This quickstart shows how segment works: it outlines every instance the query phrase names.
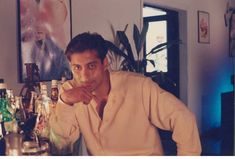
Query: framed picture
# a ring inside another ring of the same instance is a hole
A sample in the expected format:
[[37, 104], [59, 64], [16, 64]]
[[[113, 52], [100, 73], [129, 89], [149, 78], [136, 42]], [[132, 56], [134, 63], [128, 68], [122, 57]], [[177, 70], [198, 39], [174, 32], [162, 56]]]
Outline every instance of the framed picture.
[[71, 38], [71, 0], [18, 0], [18, 18], [19, 56], [19, 78], [20, 82], [26, 82], [28, 77], [28, 72], [33, 73], [33, 71], [26, 70], [26, 65], [35, 66], [39, 74], [39, 81], [49, 81], [53, 79], [59, 80], [63, 76], [70, 76], [70, 69], [69, 64], [66, 57], [64, 53], [66, 47]]
[[204, 11], [198, 11], [198, 42], [201, 43], [209, 43], [210, 41], [210, 28], [209, 17], [209, 13]]

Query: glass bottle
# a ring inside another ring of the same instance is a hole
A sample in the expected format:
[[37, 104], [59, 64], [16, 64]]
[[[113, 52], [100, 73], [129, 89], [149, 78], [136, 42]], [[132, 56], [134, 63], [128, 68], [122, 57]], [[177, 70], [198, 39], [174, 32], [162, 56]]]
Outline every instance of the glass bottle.
[[0, 79], [0, 111], [2, 115], [2, 119], [4, 122], [8, 122], [12, 121], [13, 117], [12, 119], [12, 114], [8, 111], [9, 103], [7, 99], [6, 92], [6, 88], [7, 88], [6, 84], [5, 84], [3, 79]]
[[28, 112], [31, 113], [35, 113], [36, 109], [35, 111], [36, 107], [35, 109], [35, 104], [37, 97], [37, 93], [35, 91], [31, 91], [30, 106], [29, 104]]
[[13, 90], [12, 89], [8, 89], [6, 90], [7, 96], [7, 100], [9, 105], [7, 109], [8, 109], [8, 110], [14, 118], [16, 110], [15, 103], [15, 98], [13, 92]]
[[13, 131], [5, 136], [4, 139], [5, 137], [6, 147], [6, 155], [9, 156], [17, 156], [22, 155], [22, 147], [23, 139], [23, 135], [18, 133], [18, 127], [17, 122], [15, 119], [13, 122]]
[[44, 83], [42, 84], [41, 85], [41, 91], [42, 103], [44, 108], [46, 112], [46, 115], [49, 116], [50, 112], [50, 106], [51, 100], [48, 95], [47, 85]]
[[23, 129], [24, 125], [26, 121], [26, 113], [23, 106], [22, 101], [22, 97], [20, 96], [15, 96], [15, 101], [16, 99], [15, 103], [16, 109], [15, 117], [17, 121], [18, 122], [21, 129]]
[[0, 114], [0, 156], [3, 155], [5, 155], [6, 144], [4, 136], [6, 135], [6, 132], [3, 120], [3, 117], [1, 113]]
[[48, 140], [49, 136], [49, 124], [50, 108], [51, 100], [48, 96], [47, 91], [47, 85], [43, 83], [41, 83], [41, 89], [40, 93], [41, 93], [38, 99], [37, 100], [37, 114], [38, 112], [35, 128], [34, 130], [39, 137], [47, 138]]
[[58, 100], [58, 96], [59, 92], [58, 88], [58, 84], [57, 80], [52, 80], [51, 83], [51, 95], [52, 107], [54, 108], [55, 107]]

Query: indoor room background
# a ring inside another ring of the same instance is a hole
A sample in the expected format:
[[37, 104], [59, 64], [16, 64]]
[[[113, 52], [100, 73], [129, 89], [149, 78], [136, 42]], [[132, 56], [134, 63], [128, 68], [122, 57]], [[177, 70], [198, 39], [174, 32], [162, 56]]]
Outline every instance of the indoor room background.
[[[221, 128], [222, 118], [222, 106], [221, 97], [222, 93], [233, 91], [232, 81], [235, 80], [231, 77], [234, 73], [234, 58], [229, 55], [229, 34], [228, 27], [225, 26], [225, 21], [224, 16], [228, 2], [235, 7], [234, 0], [171, 0], [104, 0], [100, 1], [88, 0], [71, 0], [72, 37], [84, 31], [97, 32], [103, 35], [108, 40], [113, 41], [112, 32], [110, 26], [111, 24], [117, 30], [123, 30], [126, 24], [130, 26], [127, 30], [127, 35], [132, 36], [132, 27], [135, 23], [140, 29], [143, 25], [142, 10], [144, 4], [173, 10], [179, 12], [179, 38], [183, 41], [180, 45], [179, 83], [180, 91], [180, 97], [183, 101], [196, 116], [200, 133], [203, 137], [203, 153], [206, 155], [222, 155], [222, 138], [220, 135], [224, 133]], [[18, 60], [19, 49], [18, 42], [18, 23], [17, 0], [0, 0], [0, 78], [4, 78], [9, 88], [13, 89], [15, 94], [19, 93], [23, 85], [19, 80], [18, 73], [19, 69]], [[209, 12], [209, 17], [210, 39], [209, 43], [198, 43], [198, 10]], [[232, 135], [231, 140], [234, 140]]]

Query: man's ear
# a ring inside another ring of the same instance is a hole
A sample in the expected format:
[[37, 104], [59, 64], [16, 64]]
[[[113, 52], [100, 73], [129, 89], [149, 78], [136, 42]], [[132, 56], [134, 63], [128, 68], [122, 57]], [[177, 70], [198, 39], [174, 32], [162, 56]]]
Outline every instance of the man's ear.
[[104, 58], [103, 63], [105, 70], [109, 68], [109, 62], [107, 57], [105, 57], [105, 60]]

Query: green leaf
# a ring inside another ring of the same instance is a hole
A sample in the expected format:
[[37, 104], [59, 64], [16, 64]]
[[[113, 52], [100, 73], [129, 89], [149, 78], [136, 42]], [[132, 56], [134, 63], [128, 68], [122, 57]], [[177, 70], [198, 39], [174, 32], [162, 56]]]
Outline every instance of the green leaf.
[[150, 53], [156, 53], [157, 50], [163, 48], [161, 47], [165, 47], [167, 44], [167, 42], [159, 44], [158, 45], [151, 49]]
[[[125, 25], [123, 32], [125, 33], [128, 27], [128, 24]], [[120, 47], [120, 41], [119, 41], [119, 38], [117, 38], [117, 35], [116, 35], [116, 39], [118, 39], [118, 45], [115, 45]], [[116, 33], [117, 34], [117, 33]]]
[[158, 49], [157, 49], [152, 52], [152, 54], [154, 54], [158, 53], [163, 50], [167, 48], [168, 47], [163, 47]]
[[110, 24], [111, 30], [113, 36], [114, 42], [114, 44], [116, 44], [117, 38], [116, 37], [116, 33], [114, 28], [112, 24]]
[[123, 31], [126, 32], [127, 28], [128, 28], [128, 24], [127, 23]]
[[143, 26], [143, 28], [141, 32], [139, 44], [139, 49], [138, 47], [137, 53], [139, 54], [146, 40], [146, 37], [149, 25], [147, 24], [149, 23], [145, 23]]
[[133, 33], [133, 37], [135, 45], [136, 50], [138, 55], [139, 55], [139, 52], [138, 51], [140, 47], [140, 33], [138, 28], [134, 23]]
[[145, 59], [148, 61], [155, 67], [155, 63], [154, 60]]
[[117, 31], [117, 34], [119, 39], [121, 43], [125, 48], [127, 52], [127, 54], [132, 61], [135, 61], [134, 56], [132, 51], [131, 46], [127, 37], [125, 33], [126, 32], [121, 31]]
[[148, 25], [149, 26], [147, 22], [146, 25], [145, 23], [142, 29], [140, 34], [138, 27], [134, 24], [133, 33], [133, 37], [135, 44], [136, 51], [137, 53], [138, 58], [139, 57], [140, 52], [145, 42], [148, 29]]
[[[120, 42], [116, 32], [115, 31], [115, 30], [112, 24], [110, 24], [111, 30], [113, 36], [114, 42], [113, 43], [118, 47], [120, 47]], [[126, 31], [128, 27], [128, 24], [126, 24], [123, 30], [123, 32], [127, 32]]]
[[129, 59], [129, 57], [121, 50], [114, 44], [111, 42], [107, 40], [105, 40], [107, 48], [112, 51], [116, 54], [117, 54], [125, 58]]
[[137, 69], [137, 65], [131, 62], [126, 59], [124, 59], [121, 63], [122, 70], [134, 72], [138, 72]]
[[166, 42], [159, 44], [153, 48], [152, 49], [147, 55], [146, 53], [146, 56], [150, 54], [155, 54], [165, 49], [169, 48], [173, 45], [181, 43], [181, 40], [177, 39], [178, 40], [169, 41], [171, 42]]

